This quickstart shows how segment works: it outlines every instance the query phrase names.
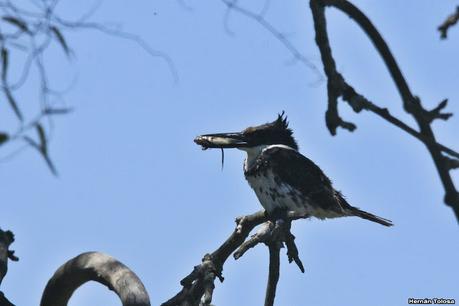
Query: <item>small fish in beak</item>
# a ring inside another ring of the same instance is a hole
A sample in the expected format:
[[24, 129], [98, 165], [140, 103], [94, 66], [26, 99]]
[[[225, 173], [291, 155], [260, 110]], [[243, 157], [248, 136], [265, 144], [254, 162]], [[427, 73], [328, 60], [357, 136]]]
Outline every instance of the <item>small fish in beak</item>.
[[206, 150], [210, 148], [221, 148], [221, 155], [222, 171], [224, 166], [224, 148], [238, 148], [247, 146], [244, 135], [241, 133], [220, 133], [218, 134], [209, 134], [198, 136], [194, 139], [194, 142], [202, 147], [202, 150]]
[[240, 133], [221, 133], [217, 134], [209, 134], [198, 136], [194, 139], [194, 142], [202, 147], [204, 150], [210, 148], [222, 148], [220, 149], [229, 148], [235, 148], [246, 147], [247, 145], [244, 134]]

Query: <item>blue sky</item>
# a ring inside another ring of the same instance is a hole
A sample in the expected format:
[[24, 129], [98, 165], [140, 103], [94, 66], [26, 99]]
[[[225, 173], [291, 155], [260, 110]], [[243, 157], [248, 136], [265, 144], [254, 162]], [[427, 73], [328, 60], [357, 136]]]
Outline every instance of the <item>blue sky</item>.
[[[396, 226], [387, 228], [356, 218], [323, 221], [307, 220], [296, 222], [293, 229], [306, 271], [303, 275], [283, 257], [276, 305], [406, 305], [409, 297], [441, 297], [458, 299], [459, 265], [458, 226], [450, 209], [442, 203], [443, 191], [431, 159], [420, 143], [370, 113], [354, 114], [345, 104], [339, 105], [342, 115], [359, 126], [353, 134], [341, 130], [335, 138], [325, 129], [326, 85], [311, 69], [299, 63], [292, 63], [289, 51], [256, 22], [236, 13], [231, 14], [228, 24], [233, 34], [226, 33], [224, 23], [225, 7], [221, 1], [186, 1], [192, 9], [187, 10], [175, 1], [104, 1], [92, 19], [102, 22], [120, 23], [125, 31], [138, 34], [154, 48], [168, 54], [176, 67], [179, 79], [177, 84], [166, 63], [158, 58], [153, 58], [133, 43], [92, 31], [71, 32], [66, 36], [77, 57], [69, 63], [58, 47], [52, 48], [45, 59], [56, 88], [65, 88], [75, 79], [75, 84], [65, 97], [67, 103], [76, 109], [72, 114], [55, 120], [50, 152], [60, 173], [58, 178], [51, 175], [39, 155], [34, 150], [26, 150], [12, 160], [0, 163], [3, 207], [0, 222], [1, 228], [15, 231], [17, 240], [13, 246], [20, 258], [19, 263], [12, 263], [1, 288], [16, 305], [38, 305], [46, 281], [62, 263], [84, 251], [99, 250], [118, 258], [139, 274], [149, 292], [154, 306], [173, 296], [180, 288], [179, 280], [190, 272], [204, 254], [217, 248], [234, 229], [234, 217], [258, 211], [261, 207], [242, 174], [243, 151], [226, 151], [225, 169], [221, 172], [219, 151], [201, 151], [192, 141], [197, 134], [240, 130], [248, 126], [273, 120], [278, 112], [285, 110], [303, 154], [318, 163], [353, 205], [392, 220]], [[389, 43], [414, 93], [420, 96], [425, 105], [433, 107], [444, 98], [450, 98], [448, 110], [459, 114], [459, 73], [456, 62], [459, 45], [459, 28], [452, 29], [448, 40], [440, 42], [436, 27], [455, 7], [458, 1], [396, 1], [354, 0], [356, 4], [371, 18]], [[385, 68], [365, 36], [347, 17], [333, 10], [328, 10], [329, 31], [338, 67], [349, 82], [370, 99], [414, 126], [413, 120], [403, 112], [399, 97]], [[258, 246], [236, 262], [230, 258], [224, 268], [225, 283], [216, 283], [215, 305], [260, 305], [263, 301], [268, 265], [267, 248]], [[319, 53], [314, 41], [311, 15], [307, 1], [273, 1], [266, 17], [315, 65], [322, 71]], [[75, 295], [69, 305], [119, 305], [117, 297], [99, 284], [86, 284]], [[457, 115], [446, 122], [436, 122], [434, 127], [440, 141], [459, 150], [458, 133], [459, 120]], [[76, 18], [90, 7], [92, 2], [62, 0], [59, 12], [69, 19]], [[33, 84], [20, 94], [24, 109], [35, 104], [37, 95]], [[264, 1], [239, 1], [249, 9], [260, 10]], [[10, 110], [2, 105], [2, 122], [9, 122]]]

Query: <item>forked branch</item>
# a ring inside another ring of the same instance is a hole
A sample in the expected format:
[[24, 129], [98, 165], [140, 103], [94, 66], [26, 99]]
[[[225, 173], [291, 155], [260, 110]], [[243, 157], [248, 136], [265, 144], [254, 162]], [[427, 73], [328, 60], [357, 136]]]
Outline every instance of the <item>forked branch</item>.
[[[343, 120], [338, 114], [338, 99], [341, 98], [349, 104], [357, 114], [362, 110], [371, 111], [392, 124], [418, 139], [425, 145], [433, 160], [445, 191], [444, 202], [453, 209], [457, 219], [459, 222], [459, 194], [451, 177], [450, 170], [454, 169], [459, 153], [445, 146], [438, 143], [431, 126], [432, 122], [436, 119], [446, 120], [453, 114], [441, 112], [446, 106], [447, 100], [443, 100], [439, 105], [432, 110], [428, 110], [422, 106], [420, 98], [412, 94], [411, 90], [387, 44], [373, 24], [364, 13], [347, 0], [310, 0], [310, 5], [314, 20], [314, 25], [316, 36], [316, 42], [320, 51], [325, 73], [327, 77], [328, 99], [328, 109], [326, 115], [326, 124], [332, 135], [336, 135], [336, 130], [340, 127], [352, 131], [356, 128], [354, 124]], [[357, 92], [344, 78], [338, 71], [333, 57], [326, 26], [325, 8], [329, 6], [334, 7], [343, 12], [359, 25], [369, 38], [379, 53], [387, 67], [402, 99], [404, 110], [412, 116], [417, 123], [419, 131], [411, 127], [392, 115], [388, 109], [379, 107]]]
[[[236, 228], [227, 240], [216, 250], [212, 254], [207, 254], [202, 258], [202, 263], [194, 267], [193, 271], [180, 282], [183, 287], [181, 291], [161, 306], [173, 306], [210, 305], [214, 286], [214, 281], [217, 276], [222, 283], [224, 279], [222, 276], [223, 265], [232, 253], [237, 260], [249, 249], [260, 243], [265, 243], [270, 249], [270, 270], [265, 305], [273, 305], [278, 275], [279, 264], [278, 263], [279, 251], [283, 242], [290, 239], [287, 244], [292, 250], [288, 249], [289, 262], [294, 260], [304, 272], [303, 266], [298, 256], [297, 250], [292, 239], [293, 235], [290, 232], [290, 221], [305, 218], [308, 216], [289, 213], [286, 222], [274, 222], [268, 219], [263, 211], [254, 214], [241, 217], [236, 219]], [[258, 225], [261, 225], [260, 229], [248, 240], [246, 240], [251, 231]]]

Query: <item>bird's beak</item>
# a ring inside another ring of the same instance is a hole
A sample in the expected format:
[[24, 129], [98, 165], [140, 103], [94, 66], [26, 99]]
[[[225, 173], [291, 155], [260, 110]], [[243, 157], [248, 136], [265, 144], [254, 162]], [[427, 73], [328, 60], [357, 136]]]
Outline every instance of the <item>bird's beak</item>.
[[194, 142], [202, 147], [203, 150], [210, 148], [236, 148], [247, 147], [248, 144], [245, 137], [242, 133], [219, 133], [217, 134], [209, 134], [198, 136], [194, 139]]

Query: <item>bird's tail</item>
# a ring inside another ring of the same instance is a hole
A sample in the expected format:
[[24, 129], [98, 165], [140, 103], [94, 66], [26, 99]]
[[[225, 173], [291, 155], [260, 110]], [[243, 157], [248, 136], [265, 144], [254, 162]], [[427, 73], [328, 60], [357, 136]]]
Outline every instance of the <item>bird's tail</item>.
[[353, 206], [350, 210], [351, 215], [360, 217], [361, 218], [375, 222], [385, 226], [393, 226], [393, 225], [392, 221], [372, 214], [354, 207]]

